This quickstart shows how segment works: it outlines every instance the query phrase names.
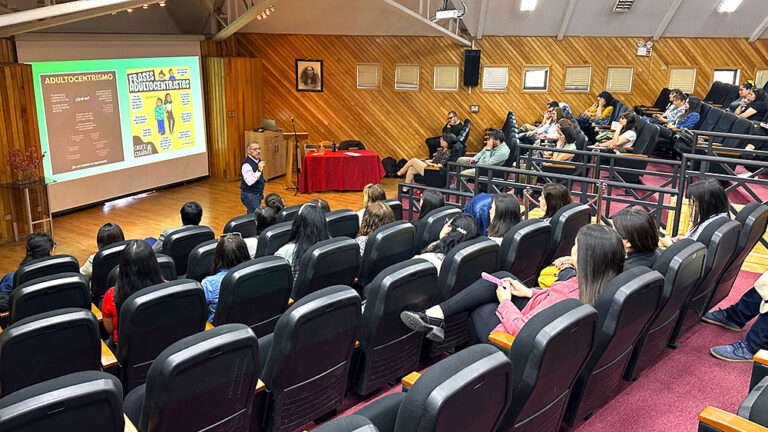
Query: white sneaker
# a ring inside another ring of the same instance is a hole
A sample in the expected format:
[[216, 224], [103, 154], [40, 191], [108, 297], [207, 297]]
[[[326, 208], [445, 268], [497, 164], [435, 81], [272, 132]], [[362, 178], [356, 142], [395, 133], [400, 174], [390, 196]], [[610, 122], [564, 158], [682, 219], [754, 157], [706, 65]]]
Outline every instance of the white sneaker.
[[748, 171], [737, 175], [737, 177], [744, 178], [750, 178], [753, 174], [754, 173]]

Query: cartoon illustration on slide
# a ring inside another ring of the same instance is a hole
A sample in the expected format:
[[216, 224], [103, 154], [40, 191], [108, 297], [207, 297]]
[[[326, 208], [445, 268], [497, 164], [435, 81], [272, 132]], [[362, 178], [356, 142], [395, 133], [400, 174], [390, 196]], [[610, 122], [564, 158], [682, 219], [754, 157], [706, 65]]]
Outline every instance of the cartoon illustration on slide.
[[158, 97], [156, 101], [155, 114], [155, 118], [157, 121], [157, 127], [158, 131], [161, 135], [165, 135], [165, 130], [164, 119], [165, 109], [163, 105], [163, 99]]
[[165, 96], [164, 107], [165, 105], [165, 116], [167, 120], [167, 124], [168, 128], [170, 134], [173, 135], [174, 131], [175, 123], [175, 119], [173, 115], [172, 108], [172, 97], [170, 93], [166, 93]]
[[173, 71], [173, 69], [169, 69], [168, 75], [169, 74], [168, 80], [174, 80], [176, 79], [175, 75]]

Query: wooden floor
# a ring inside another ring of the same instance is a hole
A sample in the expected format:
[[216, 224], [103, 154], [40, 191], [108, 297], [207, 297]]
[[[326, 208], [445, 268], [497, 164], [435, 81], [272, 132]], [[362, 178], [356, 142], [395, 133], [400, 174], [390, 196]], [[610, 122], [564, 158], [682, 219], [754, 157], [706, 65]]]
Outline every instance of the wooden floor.
[[[245, 212], [245, 208], [240, 201], [239, 182], [211, 179], [201, 181], [119, 200], [54, 218], [54, 229], [56, 246], [55, 254], [72, 254], [83, 264], [96, 249], [96, 234], [100, 226], [108, 222], [116, 223], [122, 228], [127, 238], [157, 237], [163, 229], [180, 225], [179, 209], [186, 201], [198, 201], [204, 209], [201, 224], [212, 227], [218, 235], [228, 220]], [[285, 190], [286, 177], [279, 177], [266, 183], [265, 194], [274, 192], [282, 196], [287, 206], [308, 202], [313, 198], [325, 199], [333, 210], [346, 208], [356, 210], [362, 208], [362, 193], [358, 191], [346, 192], [322, 192], [293, 195], [293, 191]], [[0, 275], [16, 270], [25, 253], [24, 240], [0, 245]], [[396, 197], [398, 179], [384, 178], [381, 183], [389, 197]]]

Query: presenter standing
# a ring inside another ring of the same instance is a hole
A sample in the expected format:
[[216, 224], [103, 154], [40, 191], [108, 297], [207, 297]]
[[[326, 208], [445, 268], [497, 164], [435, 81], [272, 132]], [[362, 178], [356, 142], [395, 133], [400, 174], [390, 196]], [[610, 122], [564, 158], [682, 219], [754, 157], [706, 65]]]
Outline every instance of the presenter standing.
[[241, 166], [241, 172], [242, 176], [240, 188], [241, 190], [241, 201], [246, 208], [249, 214], [254, 212], [256, 208], [260, 207], [264, 192], [265, 180], [263, 176], [263, 171], [265, 162], [260, 159], [261, 149], [260, 144], [256, 141], [252, 141], [246, 144], [247, 155]]

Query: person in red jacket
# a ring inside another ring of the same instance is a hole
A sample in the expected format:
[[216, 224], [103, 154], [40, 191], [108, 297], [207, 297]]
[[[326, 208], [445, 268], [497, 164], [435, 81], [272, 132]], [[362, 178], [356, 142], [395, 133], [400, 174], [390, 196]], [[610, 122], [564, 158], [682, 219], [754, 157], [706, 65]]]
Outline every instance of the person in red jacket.
[[606, 226], [593, 224], [582, 227], [578, 232], [575, 244], [571, 252], [578, 274], [575, 278], [555, 283], [548, 289], [541, 290], [527, 287], [507, 272], [498, 272], [493, 275], [503, 280], [504, 286], [499, 286], [484, 279], [479, 280], [447, 300], [423, 312], [405, 311], [400, 314], [405, 325], [416, 331], [428, 332], [427, 337], [438, 342], [444, 339], [443, 318], [465, 312], [471, 312], [468, 324], [471, 343], [482, 343], [492, 332], [504, 332], [515, 336], [528, 320], [540, 311], [555, 303], [568, 298], [577, 298], [586, 304], [593, 305], [607, 284], [623, 270], [625, 254], [621, 238], [613, 229]]

